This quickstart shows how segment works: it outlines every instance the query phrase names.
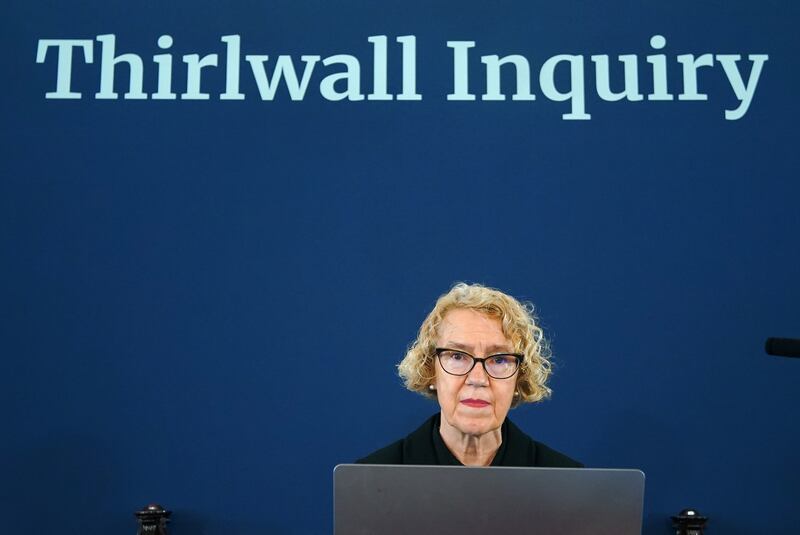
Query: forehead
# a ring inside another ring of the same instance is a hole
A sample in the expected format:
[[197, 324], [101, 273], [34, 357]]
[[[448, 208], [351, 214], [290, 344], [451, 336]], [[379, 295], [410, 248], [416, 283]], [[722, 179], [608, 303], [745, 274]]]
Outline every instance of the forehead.
[[467, 346], [474, 346], [478, 345], [486, 347], [491, 346], [498, 348], [510, 346], [510, 342], [503, 332], [500, 319], [471, 309], [456, 308], [447, 312], [444, 316], [438, 330], [438, 344], [454, 342]]

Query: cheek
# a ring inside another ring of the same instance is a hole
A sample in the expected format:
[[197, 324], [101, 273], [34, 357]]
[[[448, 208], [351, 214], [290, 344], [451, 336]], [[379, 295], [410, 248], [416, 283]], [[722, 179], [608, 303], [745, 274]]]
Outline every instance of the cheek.
[[513, 401], [513, 394], [516, 388], [515, 382], [510, 384], [497, 385], [494, 392], [498, 408], [508, 411]]
[[437, 389], [437, 395], [440, 405], [455, 405], [458, 394], [463, 382], [458, 378], [450, 376], [437, 375], [435, 382]]

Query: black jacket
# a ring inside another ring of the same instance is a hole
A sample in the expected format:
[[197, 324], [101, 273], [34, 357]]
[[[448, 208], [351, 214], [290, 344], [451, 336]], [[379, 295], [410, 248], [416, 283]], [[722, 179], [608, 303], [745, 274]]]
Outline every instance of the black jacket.
[[[438, 412], [405, 438], [391, 444], [357, 461], [364, 464], [402, 464], [425, 465], [457, 465], [461, 464], [447, 448], [439, 433], [440, 416]], [[583, 467], [582, 464], [529, 437], [507, 418], [501, 427], [502, 443], [493, 461], [492, 466], [564, 467], [568, 468]]]

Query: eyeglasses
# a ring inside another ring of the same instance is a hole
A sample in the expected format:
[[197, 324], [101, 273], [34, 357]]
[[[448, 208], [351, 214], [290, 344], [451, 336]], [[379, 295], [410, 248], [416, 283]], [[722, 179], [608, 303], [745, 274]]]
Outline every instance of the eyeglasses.
[[450, 375], [463, 376], [469, 374], [479, 361], [483, 367], [485, 372], [491, 377], [497, 379], [505, 379], [514, 375], [524, 358], [524, 354], [513, 354], [507, 353], [491, 355], [483, 358], [478, 358], [462, 350], [457, 350], [446, 348], [436, 348], [435, 353], [443, 370]]

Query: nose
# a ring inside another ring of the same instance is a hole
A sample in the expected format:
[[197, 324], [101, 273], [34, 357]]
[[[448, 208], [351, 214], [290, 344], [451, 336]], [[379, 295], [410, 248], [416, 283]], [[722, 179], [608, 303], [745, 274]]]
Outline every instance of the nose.
[[466, 384], [472, 386], [487, 386], [488, 384], [489, 378], [485, 370], [482, 362], [476, 362], [475, 365], [467, 376]]

